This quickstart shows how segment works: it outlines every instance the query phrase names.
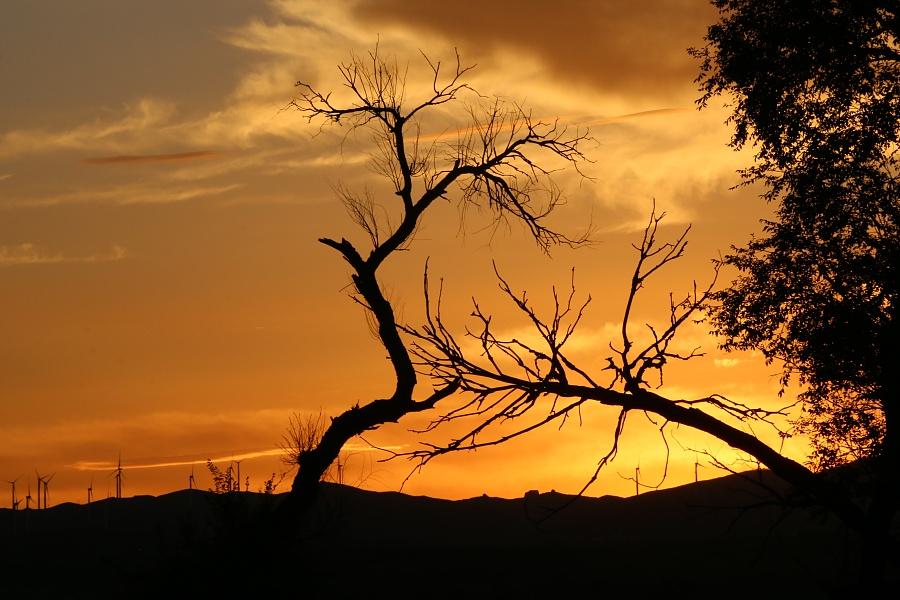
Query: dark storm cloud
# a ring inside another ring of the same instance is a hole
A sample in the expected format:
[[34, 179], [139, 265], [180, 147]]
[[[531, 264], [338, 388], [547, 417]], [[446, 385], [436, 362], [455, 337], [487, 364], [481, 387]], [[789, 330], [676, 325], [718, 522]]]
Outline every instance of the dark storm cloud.
[[698, 65], [687, 53], [687, 47], [702, 45], [702, 38], [716, 11], [703, 0], [657, 0], [638, 2], [632, 0], [560, 1], [524, 0], [515, 3], [474, 0], [411, 3], [403, 0], [368, 0], [358, 4], [358, 17], [376, 26], [398, 25], [431, 31], [460, 46], [468, 58], [478, 58], [471, 54], [506, 48], [535, 55], [558, 77], [589, 84], [604, 92], [667, 99], [690, 100]]

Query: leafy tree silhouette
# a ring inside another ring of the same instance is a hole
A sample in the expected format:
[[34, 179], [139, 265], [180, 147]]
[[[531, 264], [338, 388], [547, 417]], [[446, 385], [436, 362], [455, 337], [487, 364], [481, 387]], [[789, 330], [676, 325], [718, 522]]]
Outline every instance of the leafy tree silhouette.
[[900, 498], [900, 382], [900, 192], [897, 157], [900, 110], [900, 4], [892, 0], [846, 0], [788, 1], [716, 0], [721, 21], [708, 29], [706, 47], [692, 52], [701, 59], [701, 106], [720, 95], [733, 100], [734, 148], [753, 145], [757, 162], [744, 172], [745, 181], [765, 184], [765, 198], [776, 206], [775, 220], [765, 222], [764, 233], [726, 258], [742, 275], [727, 289], [717, 294], [713, 312], [716, 331], [725, 338], [724, 348], [759, 349], [768, 361], [779, 360], [784, 384], [794, 376], [806, 387], [800, 398], [805, 409], [799, 427], [809, 433], [814, 445], [813, 463], [821, 469], [856, 461], [856, 469], [844, 471], [859, 483], [864, 479], [868, 509], [864, 529], [869, 556], [863, 562], [878, 571], [889, 553], [889, 529]]
[[777, 220], [765, 222], [765, 234], [727, 257], [726, 262], [739, 268], [743, 275], [728, 289], [717, 295], [716, 325], [728, 348], [758, 349], [770, 360], [782, 361], [785, 384], [793, 374], [809, 387], [803, 395], [808, 417], [802, 422], [814, 435], [817, 465], [825, 468], [883, 453], [888, 417], [898, 410], [896, 384], [900, 250], [900, 202], [896, 180], [900, 73], [896, 2], [771, 2], [717, 1], [723, 20], [709, 29], [707, 47], [692, 52], [702, 59], [700, 105], [722, 94], [734, 99], [735, 148], [752, 144], [757, 153], [756, 163], [744, 171], [745, 181], [765, 183], [765, 198], [776, 205]]

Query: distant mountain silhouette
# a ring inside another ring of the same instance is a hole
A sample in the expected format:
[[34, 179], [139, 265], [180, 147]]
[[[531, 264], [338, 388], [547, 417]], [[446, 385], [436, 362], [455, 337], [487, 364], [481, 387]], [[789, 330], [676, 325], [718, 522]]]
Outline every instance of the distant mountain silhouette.
[[[5, 590], [36, 597], [176, 597], [240, 591], [255, 596], [287, 593], [305, 598], [384, 597], [553, 597], [593, 589], [589, 597], [647, 597], [662, 593], [696, 597], [819, 596], [835, 595], [852, 580], [852, 543], [835, 520], [813, 511], [785, 509], [759, 482], [783, 495], [791, 491], [766, 471], [731, 476], [628, 498], [609, 496], [594, 498], [532, 492], [517, 500], [483, 497], [453, 501], [324, 484], [315, 510], [303, 525], [299, 541], [289, 550], [261, 537], [259, 525], [280, 497], [249, 493], [219, 495], [196, 490], [95, 502], [90, 505], [63, 504], [44, 511], [0, 511], [0, 529], [5, 541], [0, 552]], [[285, 571], [303, 573], [304, 590]]]

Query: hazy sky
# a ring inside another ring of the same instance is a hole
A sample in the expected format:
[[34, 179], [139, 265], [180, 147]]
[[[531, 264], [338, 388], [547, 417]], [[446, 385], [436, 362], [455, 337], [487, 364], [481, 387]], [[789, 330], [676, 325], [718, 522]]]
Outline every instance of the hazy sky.
[[[241, 458], [254, 490], [279, 465], [276, 449], [291, 411], [332, 413], [390, 392], [391, 371], [360, 310], [347, 297], [348, 270], [334, 252], [315, 242], [320, 235], [358, 237], [332, 190], [337, 185], [384, 191], [368, 163], [368, 137], [309, 125], [287, 107], [298, 79], [324, 90], [339, 88], [337, 63], [375, 48], [409, 66], [408, 95], [416, 98], [427, 80], [420, 52], [451, 63], [457, 47], [465, 64], [478, 64], [468, 81], [481, 93], [523, 103], [536, 114], [592, 130], [586, 181], [567, 171], [556, 179], [569, 199], [553, 223], [574, 234], [593, 222], [599, 244], [588, 249], [556, 251], [547, 259], [517, 226], [491, 234], [477, 213], [461, 227], [452, 197], [428, 215], [410, 251], [392, 258], [384, 273], [385, 288], [405, 320], [416, 324], [422, 315], [421, 274], [427, 256], [433, 277], [443, 276], [448, 318], [462, 329], [475, 295], [506, 331], [524, 327], [497, 295], [491, 260], [515, 287], [547, 299], [551, 284], [565, 284], [574, 265], [579, 291], [595, 298], [577, 344], [583, 364], [599, 371], [620, 316], [636, 238], [653, 200], [669, 214], [667, 236], [693, 223], [688, 256], [647, 290], [637, 319], [662, 319], [670, 291], [681, 292], [711, 276], [711, 260], [747, 238], [767, 211], [753, 189], [729, 190], [752, 156], [731, 152], [723, 108], [694, 109], [696, 64], [685, 49], [699, 43], [715, 12], [700, 0], [516, 2], [468, 0], [454, 2], [175, 0], [5, 0], [0, 6], [0, 431], [0, 479], [57, 471], [52, 500], [81, 499], [92, 477], [98, 498], [109, 484], [109, 469], [120, 451], [127, 470], [126, 493], [158, 493], [186, 486], [192, 460]], [[406, 491], [443, 496], [518, 495], [531, 488], [577, 491], [608, 447], [613, 412], [592, 409], [581, 426], [543, 432], [504, 448], [438, 460], [408, 482]], [[671, 369], [663, 391], [681, 397], [719, 392], [752, 402], [777, 403], [775, 370], [748, 356], [724, 356], [700, 326], [684, 331], [683, 347], [704, 346], [706, 358]], [[590, 493], [628, 493], [634, 485], [622, 478], [640, 464], [648, 481], [661, 477], [664, 448], [653, 425], [635, 415], [624, 439], [623, 453]], [[383, 456], [356, 445], [350, 468], [368, 472], [367, 487], [396, 490], [410, 464], [375, 462]], [[669, 485], [693, 478], [694, 453], [679, 450], [679, 444], [731, 457], [716, 441], [678, 430]], [[428, 419], [423, 415], [371, 434], [377, 444], [409, 449], [419, 439], [406, 431]], [[448, 109], [440, 118], [452, 121], [463, 115]]]

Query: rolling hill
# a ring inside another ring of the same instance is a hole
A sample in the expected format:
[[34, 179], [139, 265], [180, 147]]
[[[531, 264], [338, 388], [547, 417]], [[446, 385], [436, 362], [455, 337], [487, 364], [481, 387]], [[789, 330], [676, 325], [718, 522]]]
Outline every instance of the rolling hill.
[[453, 501], [324, 484], [317, 504], [293, 536], [271, 527], [269, 516], [281, 497], [247, 493], [218, 494], [188, 489], [161, 496], [103, 500], [87, 505], [64, 504], [41, 511], [0, 511], [0, 527], [4, 541], [0, 554], [6, 598], [199, 597], [238, 593], [253, 597], [280, 595], [305, 598], [508, 597], [649, 597], [661, 594], [696, 597], [827, 597], [852, 584], [854, 541], [832, 517], [810, 509], [789, 509], [772, 494], [790, 495], [790, 490], [765, 471], [706, 481], [633, 497], [574, 497], [552, 492], [530, 492], [520, 499], [482, 497]]

